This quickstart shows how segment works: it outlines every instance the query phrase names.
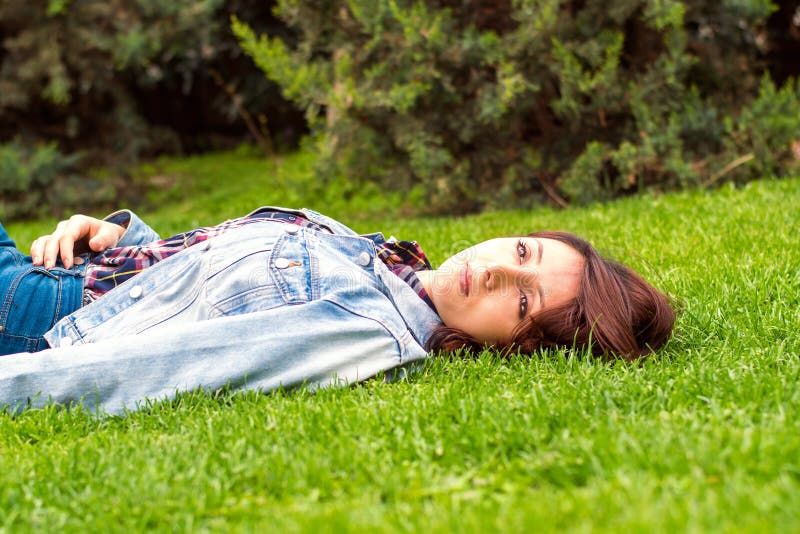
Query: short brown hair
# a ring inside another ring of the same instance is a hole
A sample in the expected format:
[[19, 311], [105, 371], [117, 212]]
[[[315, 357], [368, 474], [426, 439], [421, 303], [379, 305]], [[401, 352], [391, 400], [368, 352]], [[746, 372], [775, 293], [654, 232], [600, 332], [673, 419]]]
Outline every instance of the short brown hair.
[[[615, 261], [604, 258], [585, 240], [566, 232], [545, 231], [530, 233], [529, 237], [553, 239], [566, 244], [578, 252], [585, 261], [577, 296], [562, 306], [547, 308], [521, 322], [515, 329], [511, 343], [497, 348], [515, 352], [532, 353], [542, 348], [557, 347], [588, 349], [596, 356], [610, 357], [612, 353], [627, 360], [633, 360], [657, 350], [666, 343], [674, 326], [675, 314], [668, 297], [656, 289], [631, 269]], [[482, 349], [484, 344], [459, 330], [442, 325], [435, 329], [427, 343], [427, 350], [453, 351], [462, 348]]]

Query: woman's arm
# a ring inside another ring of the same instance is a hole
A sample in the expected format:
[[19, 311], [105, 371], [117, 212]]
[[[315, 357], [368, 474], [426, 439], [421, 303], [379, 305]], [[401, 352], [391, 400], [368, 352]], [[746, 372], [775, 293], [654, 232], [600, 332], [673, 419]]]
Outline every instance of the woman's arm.
[[424, 349], [406, 342], [400, 343], [376, 320], [353, 314], [328, 301], [320, 300], [304, 304], [196, 322], [161, 325], [136, 335], [129, 335], [87, 344], [73, 344], [32, 354], [16, 354], [0, 358], [0, 404], [23, 409], [30, 401], [32, 406], [42, 406], [50, 400], [64, 404], [79, 403], [92, 410], [99, 408], [110, 413], [119, 413], [125, 408], [134, 409], [147, 399], [173, 398], [176, 392], [198, 389], [214, 390], [227, 386], [234, 390], [247, 389], [271, 390], [280, 386], [291, 387], [303, 384], [313, 387], [358, 382], [382, 371], [425, 358]]
[[48, 269], [54, 266], [59, 255], [65, 268], [71, 268], [74, 256], [87, 252], [100, 252], [116, 246], [125, 246], [145, 244], [160, 239], [158, 234], [154, 231], [130, 210], [120, 210], [109, 215], [102, 220], [80, 214], [74, 215], [68, 219], [60, 222], [52, 234], [39, 237], [31, 245], [30, 253], [34, 265], [43, 265]]

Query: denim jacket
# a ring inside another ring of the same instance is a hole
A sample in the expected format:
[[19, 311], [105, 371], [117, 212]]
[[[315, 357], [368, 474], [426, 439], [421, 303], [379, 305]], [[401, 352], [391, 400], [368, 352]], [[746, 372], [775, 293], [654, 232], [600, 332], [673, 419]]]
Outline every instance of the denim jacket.
[[[415, 292], [376, 258], [374, 243], [383, 241], [382, 235], [360, 236], [337, 221], [310, 210], [301, 210], [303, 216], [331, 230], [332, 234], [269, 220], [236, 228], [157, 263], [93, 303], [63, 318], [44, 336], [52, 348], [41, 352], [9, 355], [0, 359], [0, 404], [41, 406], [51, 400], [64, 404], [74, 402], [113, 413], [136, 408], [140, 401], [174, 396], [175, 392], [203, 388], [211, 391], [220, 388], [269, 390], [306, 384], [310, 388], [361, 381], [379, 373], [413, 365], [426, 357], [425, 343], [440, 319]], [[158, 235], [131, 212], [119, 212], [109, 218], [131, 217], [119, 247], [157, 241]]]

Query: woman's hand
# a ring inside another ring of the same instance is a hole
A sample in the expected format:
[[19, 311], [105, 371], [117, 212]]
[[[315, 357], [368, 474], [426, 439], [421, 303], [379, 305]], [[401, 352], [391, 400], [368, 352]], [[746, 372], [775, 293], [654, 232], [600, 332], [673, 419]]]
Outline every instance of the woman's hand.
[[91, 251], [100, 252], [116, 245], [124, 233], [126, 229], [119, 225], [84, 215], [77, 214], [59, 223], [52, 234], [39, 237], [31, 245], [30, 253], [34, 265], [43, 265], [48, 270], [55, 265], [59, 252], [64, 267], [69, 268], [73, 265], [73, 256]]

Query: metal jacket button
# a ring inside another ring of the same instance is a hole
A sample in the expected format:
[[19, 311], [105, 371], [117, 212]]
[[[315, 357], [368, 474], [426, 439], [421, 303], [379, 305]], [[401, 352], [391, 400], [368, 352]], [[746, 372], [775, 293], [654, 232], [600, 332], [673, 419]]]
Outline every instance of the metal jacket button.
[[284, 229], [286, 233], [291, 234], [296, 234], [300, 229], [299, 225], [293, 224], [286, 224], [285, 228]]
[[357, 261], [359, 265], [366, 267], [367, 266], [371, 263], [371, 259], [370, 255], [366, 252], [360, 252], [359, 256]]
[[137, 299], [142, 295], [143, 291], [142, 287], [140, 285], [136, 285], [130, 289], [129, 294], [130, 298]]
[[275, 261], [275, 267], [279, 269], [283, 269], [287, 268], [290, 264], [289, 260], [285, 258], [277, 258]]

